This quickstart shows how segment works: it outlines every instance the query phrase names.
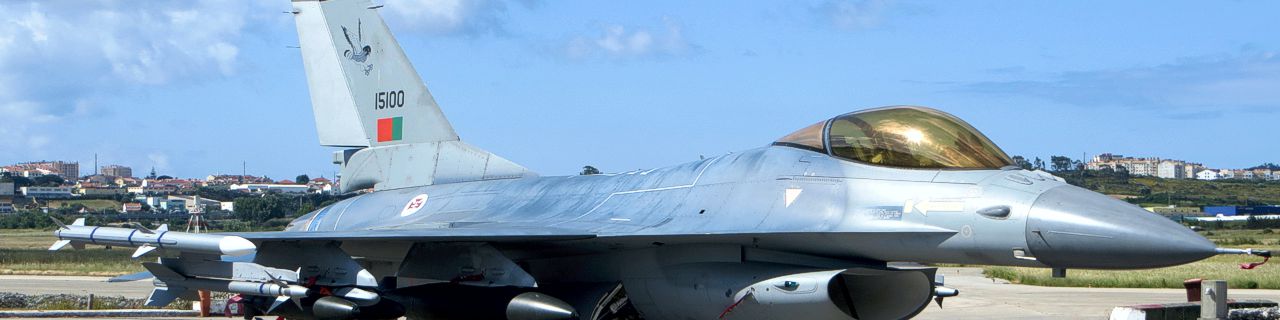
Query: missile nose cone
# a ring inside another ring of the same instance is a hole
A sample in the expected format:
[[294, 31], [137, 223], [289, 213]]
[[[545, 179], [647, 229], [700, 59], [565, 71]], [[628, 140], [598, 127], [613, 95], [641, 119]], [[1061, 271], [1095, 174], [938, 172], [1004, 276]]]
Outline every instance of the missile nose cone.
[[256, 252], [256, 246], [250, 241], [241, 237], [235, 236], [226, 236], [219, 240], [218, 247], [222, 254], [226, 255], [237, 256]]
[[565, 302], [556, 298], [543, 294], [535, 292], [525, 292], [514, 297], [508, 304], [506, 314], [508, 319], [517, 320], [561, 320], [578, 319], [579, 315], [572, 306]]
[[1027, 240], [1032, 254], [1041, 262], [1053, 267], [1071, 268], [1120, 269], [1156, 268], [1183, 264], [1200, 260], [1215, 255], [1215, 245], [1189, 229], [1166, 218], [1121, 201], [1084, 189], [1072, 186], [1063, 186], [1046, 191], [1033, 205], [1027, 223]]

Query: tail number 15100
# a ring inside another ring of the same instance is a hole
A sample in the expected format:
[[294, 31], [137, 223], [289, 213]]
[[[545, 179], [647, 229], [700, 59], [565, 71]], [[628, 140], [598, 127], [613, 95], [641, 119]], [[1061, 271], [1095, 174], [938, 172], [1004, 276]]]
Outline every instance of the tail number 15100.
[[397, 91], [392, 91], [376, 92], [376, 98], [375, 109], [381, 109], [397, 108], [404, 107], [405, 93], [402, 89]]

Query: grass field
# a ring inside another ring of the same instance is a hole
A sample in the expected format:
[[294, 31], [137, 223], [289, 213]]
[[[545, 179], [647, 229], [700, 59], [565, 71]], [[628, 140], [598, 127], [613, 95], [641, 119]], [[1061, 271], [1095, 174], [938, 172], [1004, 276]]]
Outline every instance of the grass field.
[[[1182, 288], [1183, 280], [1195, 278], [1226, 280], [1231, 288], [1247, 288], [1280, 289], [1280, 260], [1249, 270], [1241, 270], [1238, 264], [1262, 261], [1259, 257], [1231, 255], [1213, 257], [1205, 260], [1185, 265], [1166, 268], [1143, 270], [1109, 271], [1097, 270], [1069, 270], [1067, 278], [1051, 278], [1051, 269], [1039, 268], [1001, 267], [986, 267], [983, 272], [986, 276], [1008, 280], [1014, 283], [1047, 286], [1140, 288]], [[1219, 230], [1206, 237], [1225, 247], [1267, 249], [1280, 253], [1280, 233], [1264, 233], [1258, 230]]]
[[120, 210], [122, 206], [120, 202], [112, 200], [96, 199], [90, 199], [86, 200], [53, 200], [49, 202], [48, 206], [52, 208], [59, 208], [65, 206], [72, 206], [77, 204], [82, 205], [91, 210]]
[[34, 230], [0, 230], [0, 274], [49, 275], [76, 275], [113, 276], [143, 271], [139, 261], [130, 258], [132, 248], [117, 248], [109, 250], [101, 246], [87, 246], [85, 250], [72, 251], [69, 247], [60, 252], [51, 252], [46, 250], [56, 239], [50, 231]]

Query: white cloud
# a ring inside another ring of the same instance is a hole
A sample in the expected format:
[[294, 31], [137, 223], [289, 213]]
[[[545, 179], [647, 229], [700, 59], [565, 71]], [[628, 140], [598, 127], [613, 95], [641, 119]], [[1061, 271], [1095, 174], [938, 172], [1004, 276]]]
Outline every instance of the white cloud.
[[874, 27], [880, 24], [884, 9], [888, 5], [888, 0], [864, 0], [860, 1], [840, 0], [829, 0], [811, 8], [812, 12], [821, 17], [838, 29], [847, 30], [859, 30]]
[[1215, 114], [1231, 111], [1280, 111], [1280, 71], [1280, 57], [1273, 52], [1247, 52], [1232, 56], [1188, 58], [1162, 65], [1112, 69], [1092, 70], [1057, 73], [1046, 78], [1009, 81], [993, 81], [962, 84], [958, 90], [987, 94], [1030, 96], [1085, 107], [1120, 107], [1140, 109], [1162, 109], [1173, 115], [1210, 112]]
[[507, 5], [504, 1], [494, 0], [386, 0], [385, 9], [380, 10], [389, 24], [395, 27], [402, 27], [411, 30], [443, 35], [455, 34], [466, 35], [502, 34], [507, 11]]
[[107, 94], [138, 85], [157, 85], [236, 73], [241, 34], [249, 17], [256, 17], [253, 8], [257, 2], [191, 1], [175, 2], [91, 1], [61, 2], [0, 2], [0, 12], [10, 13], [0, 19], [0, 110], [4, 116], [22, 120], [8, 122], [0, 132], [6, 135], [0, 146], [8, 151], [31, 151], [51, 145], [57, 138], [56, 131], [36, 124], [104, 114], [92, 101], [94, 95]]
[[688, 41], [684, 36], [682, 26], [667, 17], [664, 21], [664, 27], [656, 30], [648, 28], [630, 28], [620, 25], [606, 25], [602, 27], [601, 34], [595, 37], [581, 36], [573, 38], [566, 46], [566, 52], [569, 57], [577, 59], [589, 58], [598, 55], [614, 58], [626, 58], [660, 56], [673, 56], [682, 55], [694, 51], [697, 47]]

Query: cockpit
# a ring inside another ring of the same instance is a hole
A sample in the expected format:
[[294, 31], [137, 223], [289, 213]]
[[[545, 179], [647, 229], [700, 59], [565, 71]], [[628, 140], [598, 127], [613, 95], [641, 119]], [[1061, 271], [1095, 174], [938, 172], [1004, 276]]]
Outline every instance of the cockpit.
[[774, 145], [794, 147], [828, 154], [836, 158], [874, 165], [904, 168], [939, 169], [997, 169], [1014, 164], [1008, 155], [977, 130], [957, 117], [935, 109], [911, 106], [894, 106], [853, 112], [811, 125], [775, 141]]

